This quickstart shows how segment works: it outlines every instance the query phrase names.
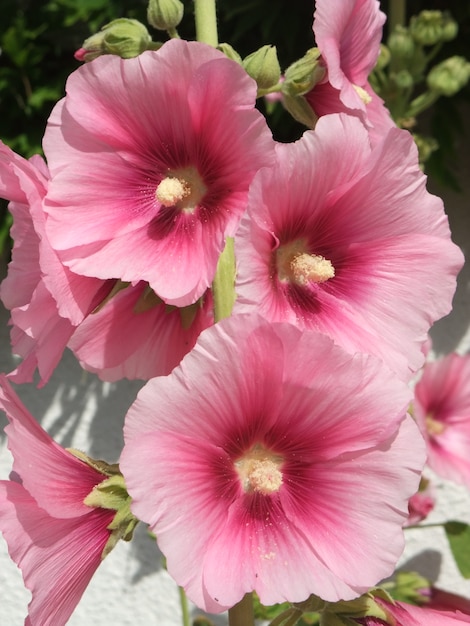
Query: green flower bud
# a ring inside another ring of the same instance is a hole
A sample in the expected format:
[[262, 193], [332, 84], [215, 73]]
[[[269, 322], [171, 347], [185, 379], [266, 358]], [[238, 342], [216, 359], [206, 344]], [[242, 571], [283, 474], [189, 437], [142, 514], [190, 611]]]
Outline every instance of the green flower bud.
[[144, 25], [137, 20], [124, 18], [118, 18], [107, 24], [98, 32], [85, 40], [82, 47], [74, 55], [77, 60], [84, 61], [90, 61], [104, 54], [113, 54], [125, 58], [135, 57], [151, 47], [152, 41], [149, 33]]
[[413, 57], [415, 50], [415, 43], [413, 38], [409, 31], [406, 27], [399, 25], [398, 24], [388, 38], [387, 44], [394, 62], [394, 65], [404, 67]]
[[419, 15], [411, 17], [409, 28], [411, 34], [417, 43], [423, 46], [432, 46], [443, 41], [447, 41], [455, 37], [458, 29], [458, 25], [448, 13], [444, 13], [440, 11], [428, 10], [424, 10]]
[[285, 80], [282, 87], [283, 94], [293, 97], [300, 96], [309, 92], [325, 75], [325, 68], [320, 61], [320, 51], [316, 48], [312, 48], [300, 59], [288, 67], [285, 73]]
[[274, 86], [279, 82], [281, 72], [276, 50], [276, 46], [265, 45], [255, 52], [246, 57], [243, 61], [243, 66], [248, 74], [256, 81], [259, 89], [268, 89]]
[[179, 0], [150, 0], [147, 9], [147, 18], [150, 25], [156, 29], [164, 31], [169, 31], [175, 29], [181, 21], [184, 11], [183, 3]]
[[413, 86], [413, 78], [409, 71], [403, 69], [401, 71], [391, 74], [391, 79], [395, 85], [401, 89], [407, 89]]
[[470, 63], [464, 57], [454, 56], [443, 61], [432, 68], [427, 77], [427, 85], [433, 91], [448, 97], [452, 96], [466, 85], [470, 78]]
[[383, 44], [380, 44], [380, 49], [378, 58], [374, 69], [379, 71], [382, 70], [389, 65], [391, 58], [391, 53], [389, 48]]
[[442, 41], [450, 41], [456, 38], [458, 31], [458, 23], [454, 20], [453, 20], [451, 16], [447, 14], [449, 18], [445, 22], [442, 27]]
[[237, 62], [238, 64], [243, 65], [243, 62], [241, 57], [238, 53], [230, 44], [226, 43], [220, 43], [217, 47], [217, 49], [224, 53], [226, 57]]

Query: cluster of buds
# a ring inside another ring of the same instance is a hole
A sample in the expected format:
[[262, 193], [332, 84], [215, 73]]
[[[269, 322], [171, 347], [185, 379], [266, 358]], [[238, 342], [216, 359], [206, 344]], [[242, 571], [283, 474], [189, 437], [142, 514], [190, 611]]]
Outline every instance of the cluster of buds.
[[[470, 63], [462, 56], [453, 56], [445, 59], [429, 68], [430, 64], [446, 42], [453, 40], [458, 34], [458, 23], [446, 12], [426, 10], [412, 17], [408, 26], [397, 24], [389, 36], [385, 45], [381, 45], [381, 53], [375, 69], [370, 78], [373, 88], [384, 100], [398, 126], [412, 130], [416, 125], [416, 117], [431, 106], [442, 96], [451, 97], [463, 88], [470, 79]], [[438, 146], [434, 138], [417, 137], [417, 142], [420, 148], [420, 158], [423, 163]], [[415, 88], [421, 88], [421, 93], [415, 97]]]

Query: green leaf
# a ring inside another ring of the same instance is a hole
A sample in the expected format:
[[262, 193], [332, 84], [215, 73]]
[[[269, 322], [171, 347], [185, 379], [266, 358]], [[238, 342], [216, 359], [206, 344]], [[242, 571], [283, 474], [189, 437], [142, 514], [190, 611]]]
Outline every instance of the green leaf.
[[464, 578], [469, 579], [470, 577], [470, 526], [462, 522], [454, 521], [449, 521], [444, 526], [451, 550], [458, 568]]

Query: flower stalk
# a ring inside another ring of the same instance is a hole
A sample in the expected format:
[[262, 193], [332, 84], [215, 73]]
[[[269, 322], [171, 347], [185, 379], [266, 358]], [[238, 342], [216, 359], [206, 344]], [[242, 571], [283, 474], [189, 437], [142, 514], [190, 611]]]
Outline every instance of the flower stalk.
[[215, 0], [195, 0], [195, 15], [196, 37], [198, 41], [217, 47], [218, 43], [217, 22]]
[[189, 610], [187, 597], [185, 591], [180, 585], [178, 588], [179, 592], [180, 603], [182, 615], [182, 626], [191, 626]]
[[229, 626], [254, 626], [254, 614], [252, 593], [247, 593], [240, 602], [239, 602], [228, 611], [229, 621]]

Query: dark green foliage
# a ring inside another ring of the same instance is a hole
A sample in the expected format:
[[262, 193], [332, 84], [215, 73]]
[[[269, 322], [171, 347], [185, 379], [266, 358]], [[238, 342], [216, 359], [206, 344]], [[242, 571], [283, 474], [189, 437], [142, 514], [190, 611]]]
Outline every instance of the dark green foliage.
[[79, 64], [72, 55], [81, 45], [84, 39], [115, 17], [125, 14], [130, 17], [145, 18], [146, 2], [107, 0], [54, 0], [42, 1], [32, 0], [2, 0], [0, 35], [0, 138], [23, 156], [29, 156], [40, 151], [42, 138], [47, 118], [55, 102], [63, 96], [66, 78]]

